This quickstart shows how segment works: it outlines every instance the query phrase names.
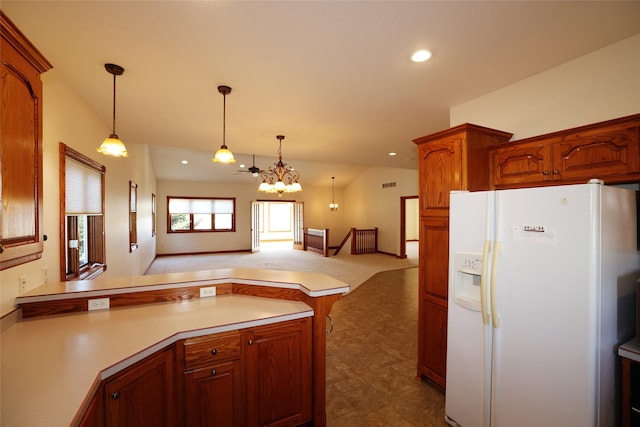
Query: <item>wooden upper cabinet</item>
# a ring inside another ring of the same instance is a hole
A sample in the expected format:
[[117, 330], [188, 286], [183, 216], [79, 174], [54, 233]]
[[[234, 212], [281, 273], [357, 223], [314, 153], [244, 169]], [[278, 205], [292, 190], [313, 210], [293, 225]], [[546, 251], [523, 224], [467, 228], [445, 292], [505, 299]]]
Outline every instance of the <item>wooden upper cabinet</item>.
[[419, 174], [422, 185], [420, 193], [420, 201], [421, 209], [442, 208], [447, 208], [449, 205], [449, 194], [451, 190], [458, 190], [461, 186], [461, 166], [462, 158], [460, 150], [461, 140], [459, 137], [452, 137], [445, 140], [419, 146]]
[[494, 149], [492, 152], [491, 160], [493, 167], [493, 185], [496, 186], [507, 184], [521, 185], [533, 182], [549, 181], [552, 179], [551, 160], [551, 155], [549, 147], [538, 142]]
[[640, 115], [630, 116], [517, 141], [491, 150], [491, 167], [492, 185], [496, 188], [510, 188], [514, 187], [582, 183], [594, 178], [601, 179], [608, 183], [634, 182], [640, 180]]
[[420, 206], [421, 211], [432, 209], [448, 209], [450, 190], [468, 190], [473, 191], [489, 189], [489, 174], [488, 147], [508, 141], [513, 134], [470, 124], [464, 124], [433, 134], [415, 139], [414, 143], [418, 145], [419, 160]]
[[0, 143], [0, 170], [1, 178], [0, 199], [2, 203], [0, 211], [0, 270], [8, 268], [40, 258], [43, 250], [42, 215], [42, 200], [43, 196], [42, 181], [42, 84], [39, 75], [53, 67], [1, 11], [0, 12], [1, 39], [0, 44], [0, 126], [1, 130]]

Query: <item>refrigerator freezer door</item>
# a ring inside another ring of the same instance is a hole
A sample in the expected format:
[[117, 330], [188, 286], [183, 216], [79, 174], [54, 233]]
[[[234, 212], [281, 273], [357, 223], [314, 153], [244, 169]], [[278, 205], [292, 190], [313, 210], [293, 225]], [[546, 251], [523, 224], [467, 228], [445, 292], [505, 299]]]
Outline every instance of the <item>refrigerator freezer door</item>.
[[478, 273], [482, 271], [483, 262], [490, 261], [482, 256], [487, 237], [493, 234], [491, 219], [493, 215], [493, 192], [475, 192], [473, 193], [452, 193], [450, 201], [450, 246], [447, 359], [447, 383], [445, 405], [446, 416], [450, 423], [468, 427], [489, 425], [490, 391], [491, 330], [489, 324], [483, 322], [480, 304], [480, 294]]
[[493, 330], [493, 347], [492, 426], [596, 426], [596, 355], [599, 277], [597, 273], [599, 258], [594, 231], [599, 230], [598, 202], [601, 185], [577, 185], [500, 191], [496, 193], [496, 245], [501, 248], [495, 272], [496, 279], [493, 309], [500, 326]]

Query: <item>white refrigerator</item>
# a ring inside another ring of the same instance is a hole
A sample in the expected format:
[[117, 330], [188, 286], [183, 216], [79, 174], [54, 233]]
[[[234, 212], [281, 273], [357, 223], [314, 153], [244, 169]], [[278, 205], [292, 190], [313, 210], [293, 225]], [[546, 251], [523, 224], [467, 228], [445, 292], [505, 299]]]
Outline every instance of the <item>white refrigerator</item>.
[[445, 402], [446, 421], [451, 425], [497, 427], [614, 426], [616, 417], [616, 346], [635, 336], [635, 282], [640, 276], [640, 259], [638, 251], [636, 191], [603, 185], [595, 179], [587, 184], [479, 192], [452, 192], [450, 202], [450, 246], [446, 389]]

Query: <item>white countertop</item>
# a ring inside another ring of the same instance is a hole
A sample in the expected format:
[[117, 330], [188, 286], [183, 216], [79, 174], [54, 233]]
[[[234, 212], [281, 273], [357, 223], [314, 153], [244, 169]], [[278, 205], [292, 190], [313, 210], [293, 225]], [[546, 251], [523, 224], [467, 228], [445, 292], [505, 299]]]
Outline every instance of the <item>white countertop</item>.
[[[99, 311], [85, 312], [20, 320], [2, 332], [1, 353], [0, 424], [4, 427], [68, 426], [87, 397], [93, 394], [100, 380], [183, 338], [244, 328], [312, 316], [314, 311], [302, 302], [238, 295], [222, 295], [211, 298], [199, 298], [175, 302], [143, 305]], [[273, 276], [263, 270], [228, 269], [212, 272], [181, 273], [178, 281], [209, 280], [211, 276], [241, 278], [261, 272], [259, 280], [252, 280], [251, 284], [277, 279], [278, 283], [299, 283], [301, 275], [305, 276], [304, 288], [310, 292], [324, 292], [329, 288], [316, 285], [315, 278], [306, 273], [291, 273], [279, 271]], [[103, 281], [93, 280], [88, 288], [81, 282], [67, 282], [68, 292], [86, 292], [113, 289], [112, 279]], [[173, 275], [159, 275], [127, 278], [117, 281], [116, 285], [145, 286], [166, 280]], [[327, 281], [328, 276], [320, 275], [322, 283], [344, 284], [334, 279]], [[50, 293], [56, 284], [40, 286]], [[27, 295], [34, 296], [39, 293], [34, 290]]]
[[126, 277], [104, 278], [89, 280], [62, 282], [44, 284], [16, 298], [16, 304], [81, 297], [99, 297], [117, 293], [183, 287], [208, 284], [233, 283], [258, 285], [294, 289], [298, 289], [312, 297], [316, 297], [335, 294], [341, 294], [349, 292], [349, 285], [330, 276], [320, 273], [238, 268], [212, 270]]
[[640, 345], [638, 342], [637, 338], [633, 338], [633, 339], [620, 346], [618, 349], [618, 355], [632, 360], [640, 363]]

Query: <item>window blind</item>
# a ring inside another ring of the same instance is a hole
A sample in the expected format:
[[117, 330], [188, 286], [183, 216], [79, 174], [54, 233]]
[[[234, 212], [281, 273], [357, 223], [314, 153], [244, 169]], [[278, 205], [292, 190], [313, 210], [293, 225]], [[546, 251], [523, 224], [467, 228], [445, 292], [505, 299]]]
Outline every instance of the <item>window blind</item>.
[[232, 199], [196, 199], [172, 198], [169, 201], [169, 214], [233, 214], [234, 203]]
[[65, 160], [65, 210], [67, 214], [102, 214], [102, 172], [85, 165], [67, 156]]

